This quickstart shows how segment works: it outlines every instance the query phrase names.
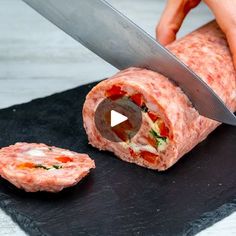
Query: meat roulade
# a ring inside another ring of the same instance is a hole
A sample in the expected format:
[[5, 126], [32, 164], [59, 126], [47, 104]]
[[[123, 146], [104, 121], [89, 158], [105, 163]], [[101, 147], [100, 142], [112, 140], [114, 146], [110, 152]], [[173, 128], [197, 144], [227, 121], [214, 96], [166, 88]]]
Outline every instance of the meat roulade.
[[[209, 135], [220, 123], [204, 117], [199, 114], [183, 91], [170, 80], [159, 73], [144, 69], [136, 68], [129, 68], [102, 82], [93, 88], [87, 96], [83, 110], [83, 114], [84, 126], [87, 133], [90, 144], [101, 150], [108, 150], [112, 152], [123, 160], [156, 170], [165, 170], [170, 167], [195, 146]], [[224, 35], [215, 21], [213, 21], [166, 47], [201, 77], [221, 98], [232, 111], [236, 111], [236, 75], [229, 49]], [[106, 97], [114, 96], [119, 97], [126, 96], [131, 101], [142, 108], [142, 125], [138, 133], [130, 140], [124, 140], [121, 142], [112, 142], [101, 136], [96, 127], [94, 119], [96, 109], [101, 101]]]

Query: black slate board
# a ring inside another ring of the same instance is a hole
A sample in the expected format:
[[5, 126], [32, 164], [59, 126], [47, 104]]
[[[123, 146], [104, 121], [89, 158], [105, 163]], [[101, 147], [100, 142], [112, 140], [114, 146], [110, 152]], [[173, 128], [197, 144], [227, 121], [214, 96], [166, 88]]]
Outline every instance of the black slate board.
[[32, 235], [128, 235], [193, 235], [236, 210], [236, 189], [235, 185], [236, 175], [235, 169], [236, 165], [236, 128], [224, 125], [211, 134], [208, 139], [199, 145], [168, 171], [160, 173], [126, 163], [114, 157], [111, 153], [98, 151], [87, 144], [87, 138], [82, 127], [81, 111], [85, 96], [94, 84], [90, 84], [42, 99], [35, 100], [29, 103], [5, 109], [0, 111], [0, 147], [7, 146], [18, 141], [41, 142], [89, 154], [95, 159], [97, 168], [77, 186], [65, 190], [58, 194], [40, 193], [25, 193], [0, 178], [0, 206], [26, 231]]

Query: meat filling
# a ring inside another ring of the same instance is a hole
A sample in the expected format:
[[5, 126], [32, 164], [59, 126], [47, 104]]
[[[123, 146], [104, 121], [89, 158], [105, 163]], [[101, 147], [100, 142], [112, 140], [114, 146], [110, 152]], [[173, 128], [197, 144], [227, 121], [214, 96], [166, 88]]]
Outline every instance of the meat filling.
[[[169, 130], [163, 120], [154, 112], [149, 109], [146, 104], [143, 94], [139, 93], [129, 94], [125, 91], [118, 85], [114, 85], [106, 91], [106, 97], [114, 100], [122, 98], [125, 96], [140, 108], [142, 112], [142, 120], [143, 126], [142, 131], [138, 132], [134, 138], [128, 140], [122, 139], [122, 134], [128, 130], [114, 130], [113, 132], [123, 141], [121, 144], [128, 149], [130, 153], [133, 158], [141, 157], [144, 160], [150, 163], [155, 164], [158, 158], [160, 153], [165, 152], [168, 145], [170, 139]], [[130, 127], [126, 126], [127, 129]]]

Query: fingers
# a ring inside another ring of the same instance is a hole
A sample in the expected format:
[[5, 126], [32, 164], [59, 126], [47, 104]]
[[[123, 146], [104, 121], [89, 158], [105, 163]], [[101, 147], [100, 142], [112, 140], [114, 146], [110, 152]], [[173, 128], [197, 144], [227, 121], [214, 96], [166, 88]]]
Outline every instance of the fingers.
[[168, 44], [172, 42], [176, 39], [176, 35], [180, 28], [182, 24], [184, 19], [190, 10], [195, 7], [199, 4], [201, 0], [168, 0], [167, 5], [162, 15], [159, 23], [157, 27], [156, 28], [156, 36], [159, 42], [163, 44], [164, 45]]
[[182, 9], [184, 8], [185, 1], [180, 0], [168, 0], [166, 7], [162, 15], [159, 23], [156, 30], [156, 36], [160, 43], [164, 45], [168, 44], [175, 40], [176, 38], [176, 34], [181, 26], [185, 16]]
[[235, 24], [234, 29], [231, 29], [226, 32], [227, 41], [228, 41], [231, 52], [232, 55], [235, 68], [236, 70], [236, 26]]
[[205, 0], [206, 4], [210, 7], [214, 14], [216, 18], [217, 22], [223, 31], [226, 35], [229, 46], [233, 57], [235, 69], [236, 67], [236, 1], [230, 0], [219, 1], [217, 0]]

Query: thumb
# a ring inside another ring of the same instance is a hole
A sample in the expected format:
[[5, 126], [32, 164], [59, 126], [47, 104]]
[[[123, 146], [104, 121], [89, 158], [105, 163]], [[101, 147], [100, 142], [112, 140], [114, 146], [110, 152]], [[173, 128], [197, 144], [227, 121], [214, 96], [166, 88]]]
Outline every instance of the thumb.
[[168, 0], [166, 7], [162, 15], [159, 23], [156, 28], [156, 36], [160, 43], [164, 45], [168, 44], [172, 42], [176, 39], [176, 35], [180, 28], [182, 24], [184, 19], [190, 10], [195, 7], [199, 4], [201, 0], [187, 0], [189, 1], [183, 0]]

